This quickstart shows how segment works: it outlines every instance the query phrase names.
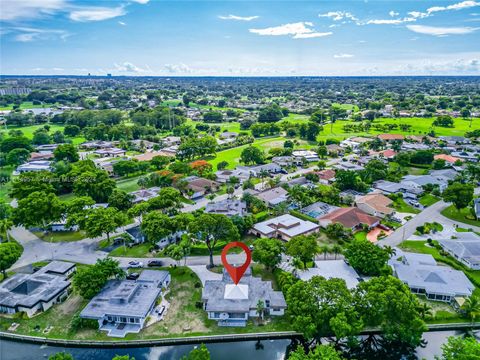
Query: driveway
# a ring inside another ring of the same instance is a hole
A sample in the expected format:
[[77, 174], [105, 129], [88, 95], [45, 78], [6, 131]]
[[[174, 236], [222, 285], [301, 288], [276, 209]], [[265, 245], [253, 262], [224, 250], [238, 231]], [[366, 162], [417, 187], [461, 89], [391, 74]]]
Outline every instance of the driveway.
[[203, 286], [205, 286], [205, 282], [208, 280], [221, 280], [223, 276], [222, 275], [208, 270], [205, 265], [190, 265], [189, 268], [198, 276], [201, 281]]
[[446, 228], [453, 228], [457, 226], [465, 228], [471, 228], [475, 231], [480, 231], [480, 227], [466, 224], [449, 219], [442, 215], [440, 212], [450, 205], [442, 200], [428, 207], [420, 213], [416, 215], [393, 233], [377, 243], [380, 244], [378, 245], [395, 247], [399, 245], [402, 241], [407, 240], [413, 235], [417, 227], [422, 225], [427, 222], [437, 222], [441, 224]]

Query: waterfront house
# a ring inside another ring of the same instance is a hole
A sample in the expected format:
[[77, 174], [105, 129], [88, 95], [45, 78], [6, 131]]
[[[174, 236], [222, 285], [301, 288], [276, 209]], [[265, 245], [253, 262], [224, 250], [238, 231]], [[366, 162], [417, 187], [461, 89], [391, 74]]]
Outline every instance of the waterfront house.
[[67, 298], [71, 284], [68, 278], [72, 275], [76, 268], [75, 264], [61, 261], [53, 261], [32, 274], [17, 273], [0, 283], [0, 312], [10, 314], [14, 314], [20, 312], [24, 312], [29, 318], [40, 312], [46, 311], [54, 305], [61, 302]]
[[157, 300], [162, 292], [162, 288], [168, 288], [171, 280], [171, 277], [168, 271], [144, 270], [137, 280], [109, 280], [102, 290], [94, 297], [80, 313], [80, 318], [87, 319], [97, 320], [99, 325], [99, 330], [106, 331], [108, 336], [117, 337], [124, 337], [129, 333], [139, 333], [144, 326], [148, 317], [155, 308]]
[[258, 317], [257, 306], [259, 301], [263, 302], [266, 315], [279, 316], [283, 315], [287, 305], [282, 292], [273, 290], [272, 285], [270, 281], [264, 281], [260, 278], [251, 276], [253, 275], [250, 266], [244, 274], [239, 283], [236, 286], [231, 279], [229, 274], [224, 270], [221, 280], [206, 280], [202, 295], [203, 308], [207, 313], [209, 319], [216, 320], [219, 326], [240, 327], [246, 326], [248, 319]]
[[474, 270], [480, 270], [480, 236], [473, 232], [457, 232], [454, 239], [439, 240], [438, 242], [441, 247], [453, 257], [468, 267]]

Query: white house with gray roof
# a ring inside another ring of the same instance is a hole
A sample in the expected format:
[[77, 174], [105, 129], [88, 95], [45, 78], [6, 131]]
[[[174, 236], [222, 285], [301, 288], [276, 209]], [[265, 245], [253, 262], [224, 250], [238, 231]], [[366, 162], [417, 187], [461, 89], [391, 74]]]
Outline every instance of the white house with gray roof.
[[303, 235], [309, 235], [318, 232], [320, 227], [318, 224], [309, 221], [303, 220], [289, 214], [284, 214], [284, 215], [277, 217], [255, 224], [249, 232], [259, 237], [277, 238], [286, 241], [287, 241], [296, 236]]
[[68, 278], [76, 269], [75, 264], [58, 261], [53, 261], [33, 274], [26, 274], [18, 273], [7, 279], [0, 284], [0, 312], [9, 314], [13, 314], [19, 312], [24, 312], [29, 318], [39, 312], [46, 311], [55, 304], [63, 301], [68, 295], [71, 284]]
[[139, 333], [144, 326], [147, 318], [155, 307], [156, 301], [161, 294], [163, 288], [167, 288], [172, 280], [168, 271], [144, 270], [137, 280], [110, 280], [100, 292], [87, 305], [80, 314], [80, 318], [97, 320], [99, 324], [99, 330], [106, 331], [108, 336], [117, 337], [123, 337], [128, 333]]
[[394, 255], [396, 260], [390, 260], [389, 264], [392, 266], [394, 275], [407, 285], [413, 293], [426, 295], [427, 299], [446, 302], [451, 302], [457, 297], [467, 297], [471, 296], [475, 288], [474, 286], [462, 271], [455, 270], [447, 266], [439, 266], [431, 255], [427, 254], [407, 253], [398, 252]]
[[244, 217], [247, 213], [247, 207], [246, 202], [241, 200], [235, 199], [226, 199], [221, 201], [215, 202], [211, 202], [206, 205], [205, 210], [206, 213], [222, 214], [229, 217], [234, 216], [239, 216]]
[[272, 285], [270, 281], [264, 281], [259, 278], [252, 276], [251, 268], [248, 268], [239, 283], [236, 286], [231, 279], [229, 274], [224, 270], [223, 275], [221, 280], [206, 280], [202, 295], [202, 300], [209, 319], [216, 320], [219, 326], [228, 326], [232, 327], [239, 326], [244, 327], [250, 317], [258, 317], [257, 308], [258, 301], [263, 301], [266, 314], [273, 316], [279, 316], [283, 315], [287, 305], [282, 292], [273, 290]]
[[480, 270], [480, 236], [475, 233], [471, 232], [460, 232], [455, 235], [455, 239], [438, 240], [438, 242], [442, 248], [446, 251], [452, 256], [470, 268], [474, 270]]

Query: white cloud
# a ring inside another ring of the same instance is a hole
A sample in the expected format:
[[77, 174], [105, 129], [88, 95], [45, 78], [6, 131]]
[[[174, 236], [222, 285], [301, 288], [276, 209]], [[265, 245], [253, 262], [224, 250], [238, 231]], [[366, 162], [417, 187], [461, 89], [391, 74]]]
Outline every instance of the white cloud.
[[296, 39], [313, 38], [328, 36], [334, 34], [331, 32], [317, 32], [312, 28], [314, 23], [308, 22], [299, 22], [286, 24], [280, 26], [272, 27], [261, 29], [249, 29], [249, 32], [264, 36], [283, 36], [292, 35], [292, 38]]
[[389, 15], [392, 17], [398, 16], [399, 14], [399, 13], [392, 10], [392, 11], [389, 12]]
[[417, 33], [435, 36], [458, 35], [462, 35], [472, 33], [480, 28], [464, 27], [438, 27], [419, 25], [407, 25], [407, 28], [412, 31]]
[[188, 65], [181, 63], [179, 64], [165, 64], [165, 69], [170, 73], [192, 73], [193, 71]]
[[64, 30], [50, 29], [45, 29], [25, 27], [14, 27], [9, 29], [9, 32], [12, 32], [16, 34], [14, 37], [15, 40], [21, 42], [28, 42], [36, 40], [41, 40], [58, 39], [65, 40], [70, 34]]
[[311, 33], [297, 34], [292, 38], [296, 39], [311, 38], [315, 38], [329, 36], [333, 34], [332, 32], [313, 32]]
[[0, 20], [4, 20], [31, 19], [52, 14], [63, 9], [67, 4], [65, 0], [2, 0], [1, 3]]
[[416, 11], [407, 12], [409, 13], [407, 14], [416, 19], [428, 17], [429, 15], [427, 13]]
[[332, 57], [339, 59], [344, 58], [351, 58], [355, 56], [351, 54], [341, 53], [343, 54], [336, 54]]
[[145, 70], [141, 68], [140, 68], [133, 64], [129, 62], [124, 62], [125, 63], [121, 64], [120, 65], [115, 63], [114, 65], [116, 69], [117, 70], [122, 72], [137, 73], [145, 72]]
[[70, 19], [74, 21], [81, 22], [96, 21], [100, 21], [109, 19], [125, 15], [126, 13], [123, 6], [113, 8], [107, 7], [91, 7], [81, 8], [77, 10], [73, 10], [70, 14]]
[[250, 16], [244, 17], [230, 14], [230, 15], [225, 16], [221, 15], [217, 17], [223, 20], [227, 20], [246, 21], [251, 21], [259, 18], [259, 16]]
[[131, 0], [133, 1], [140, 4], [146, 4], [150, 1], [148, 0]]
[[480, 2], [472, 1], [468, 0], [470, 1], [465, 1], [454, 4], [447, 6], [437, 6], [431, 7], [427, 9], [427, 13], [430, 14], [436, 12], [452, 10], [458, 10], [465, 9], [477, 6], [480, 6]]
[[342, 11], [332, 11], [327, 13], [321, 14], [319, 14], [319, 17], [326, 17], [330, 18], [335, 21], [339, 21], [345, 19], [349, 19], [355, 21], [359, 20], [352, 14], [353, 13]]
[[403, 17], [405, 18], [395, 19], [377, 19], [369, 20], [364, 24], [383, 25], [396, 25], [408, 22], [412, 22], [416, 21], [416, 19], [412, 17]]
[[118, 24], [124, 26], [126, 26], [126, 23], [121, 21], [118, 21]]

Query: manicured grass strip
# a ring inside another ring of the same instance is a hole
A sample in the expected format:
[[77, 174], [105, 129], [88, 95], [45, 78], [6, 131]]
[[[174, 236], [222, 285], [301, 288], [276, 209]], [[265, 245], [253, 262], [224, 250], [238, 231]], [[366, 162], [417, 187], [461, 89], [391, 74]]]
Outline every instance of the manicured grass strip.
[[442, 211], [441, 214], [446, 217], [452, 220], [460, 222], [471, 225], [480, 227], [480, 221], [474, 219], [474, 218], [470, 211], [470, 208], [466, 208], [459, 210], [457, 210], [453, 204]]
[[440, 199], [437, 197], [433, 195], [429, 194], [425, 194], [419, 199], [419, 203], [426, 207], [430, 206], [439, 201]]

